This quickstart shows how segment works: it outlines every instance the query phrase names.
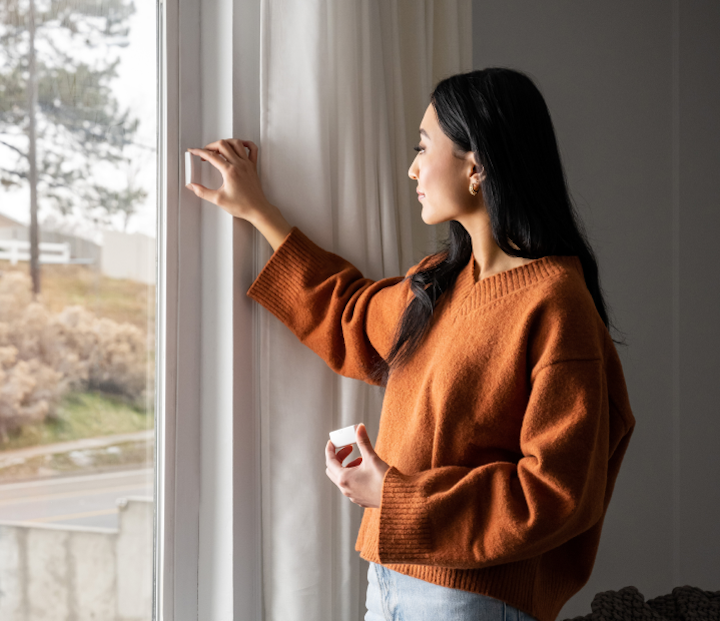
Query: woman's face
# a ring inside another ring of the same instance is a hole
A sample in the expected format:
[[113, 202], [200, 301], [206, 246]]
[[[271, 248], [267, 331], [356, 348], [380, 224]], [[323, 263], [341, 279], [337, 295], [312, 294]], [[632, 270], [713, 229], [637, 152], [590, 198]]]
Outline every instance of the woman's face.
[[[441, 130], [434, 107], [429, 104], [420, 125], [420, 148], [408, 171], [409, 177], [417, 181], [418, 197], [422, 205], [421, 217], [425, 223], [430, 225], [452, 220], [458, 220], [483, 208], [482, 194], [479, 184], [482, 178], [477, 172], [478, 168], [474, 163], [474, 154], [469, 152], [463, 160], [453, 156], [453, 143]], [[472, 182], [478, 187], [478, 196], [472, 196], [469, 189]]]

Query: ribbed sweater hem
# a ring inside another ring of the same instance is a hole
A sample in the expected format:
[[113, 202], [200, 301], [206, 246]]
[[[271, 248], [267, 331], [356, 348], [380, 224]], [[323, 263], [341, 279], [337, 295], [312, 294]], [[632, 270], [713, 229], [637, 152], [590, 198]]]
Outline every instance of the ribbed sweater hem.
[[[569, 579], [561, 572], [541, 571], [542, 557], [478, 568], [464, 569], [434, 566], [431, 553], [433, 542], [431, 525], [416, 520], [419, 513], [414, 506], [421, 502], [405, 475], [391, 465], [385, 474], [383, 481], [381, 508], [366, 511], [356, 544], [356, 549], [365, 560], [380, 564], [399, 573], [442, 586], [480, 594], [500, 600], [530, 615], [539, 621], [554, 621], [564, 605], [583, 585]], [[392, 559], [403, 558], [404, 563], [393, 563]]]
[[499, 565], [477, 569], [459, 569], [417, 564], [405, 564], [383, 563], [377, 553], [372, 541], [367, 541], [360, 551], [360, 556], [367, 561], [375, 563], [402, 574], [442, 586], [474, 593], [494, 598], [518, 609], [540, 621], [556, 621], [558, 614], [565, 604], [582, 586], [569, 590], [562, 577], [543, 575], [542, 601], [535, 597], [539, 575], [539, 557], [525, 561]]

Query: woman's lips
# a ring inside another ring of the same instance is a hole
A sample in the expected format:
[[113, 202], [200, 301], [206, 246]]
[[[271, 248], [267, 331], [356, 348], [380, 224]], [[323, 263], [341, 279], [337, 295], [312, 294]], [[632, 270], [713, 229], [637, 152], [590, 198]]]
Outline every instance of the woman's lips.
[[425, 194], [423, 193], [418, 192], [418, 200], [423, 200], [421, 199], [425, 198]]

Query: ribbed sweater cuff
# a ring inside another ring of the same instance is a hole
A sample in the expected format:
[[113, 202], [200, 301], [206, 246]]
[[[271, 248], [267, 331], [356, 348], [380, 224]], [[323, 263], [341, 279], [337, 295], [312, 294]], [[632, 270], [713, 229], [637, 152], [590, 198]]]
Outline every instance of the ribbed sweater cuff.
[[327, 265], [329, 253], [315, 244], [296, 227], [294, 227], [273, 254], [247, 292], [248, 296], [264, 306], [286, 324], [291, 324], [298, 301], [302, 296], [304, 284], [311, 275], [318, 272], [322, 266]]
[[432, 530], [424, 512], [424, 501], [419, 490], [413, 483], [413, 477], [404, 475], [392, 465], [385, 475], [383, 482], [379, 524], [378, 552], [380, 563], [408, 563], [431, 564]]

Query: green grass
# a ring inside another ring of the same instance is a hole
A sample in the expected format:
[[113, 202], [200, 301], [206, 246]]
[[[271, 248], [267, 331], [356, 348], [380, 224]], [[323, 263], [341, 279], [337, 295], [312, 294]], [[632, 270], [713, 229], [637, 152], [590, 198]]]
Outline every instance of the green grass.
[[99, 393], [70, 393], [63, 398], [58, 408], [56, 417], [47, 419], [45, 423], [25, 426], [15, 433], [11, 433], [7, 442], [0, 442], [0, 451], [68, 441], [79, 439], [133, 432], [152, 429], [154, 425], [152, 413], [148, 414], [141, 410], [132, 406], [120, 399]]

